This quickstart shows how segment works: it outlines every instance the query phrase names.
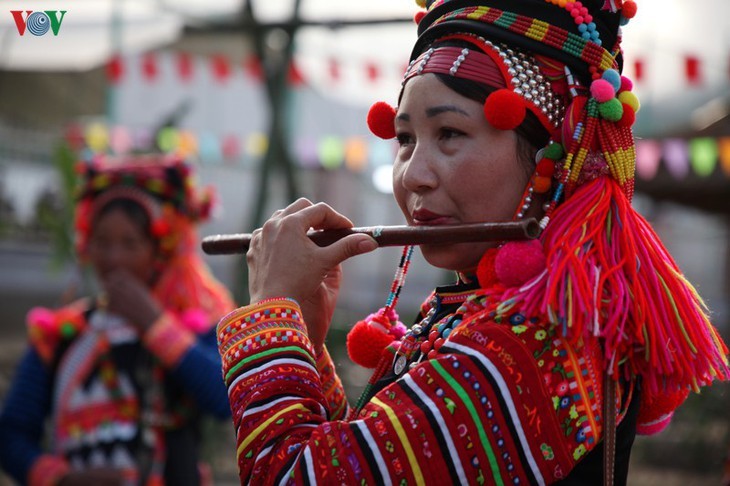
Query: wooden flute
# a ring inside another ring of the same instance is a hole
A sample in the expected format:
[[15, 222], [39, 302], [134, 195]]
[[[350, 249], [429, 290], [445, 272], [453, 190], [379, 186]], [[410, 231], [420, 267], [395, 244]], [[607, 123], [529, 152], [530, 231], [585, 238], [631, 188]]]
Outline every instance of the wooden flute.
[[[536, 219], [529, 218], [519, 221], [495, 223], [480, 223], [434, 226], [377, 226], [330, 230], [310, 230], [306, 235], [319, 246], [327, 246], [346, 236], [358, 233], [367, 234], [376, 240], [380, 247], [431, 244], [448, 244], [485, 241], [520, 240], [535, 239], [539, 233], [539, 225]], [[202, 249], [206, 254], [215, 255], [245, 253], [248, 249], [252, 236], [249, 232], [244, 234], [227, 234], [206, 236], [202, 241]]]

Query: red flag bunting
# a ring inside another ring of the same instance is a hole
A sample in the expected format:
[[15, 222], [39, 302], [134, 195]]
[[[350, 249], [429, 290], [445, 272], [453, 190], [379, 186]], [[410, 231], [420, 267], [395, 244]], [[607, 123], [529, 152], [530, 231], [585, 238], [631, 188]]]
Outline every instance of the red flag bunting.
[[176, 66], [178, 75], [181, 80], [185, 82], [189, 81], [192, 77], [193, 71], [193, 63], [192, 58], [190, 54], [186, 52], [179, 52], [177, 55], [177, 62]]
[[644, 79], [644, 64], [643, 60], [637, 58], [634, 62], [634, 81], [638, 83], [643, 81]]
[[108, 81], [113, 84], [118, 84], [123, 76], [124, 70], [123, 61], [119, 55], [116, 55], [111, 58], [107, 64], [106, 69], [106, 73]]
[[701, 68], [699, 59], [693, 56], [689, 55], [685, 57], [685, 73], [688, 83], [695, 86], [700, 85], [702, 81], [701, 76]]
[[328, 70], [330, 78], [333, 82], [339, 81], [341, 75], [340, 70], [340, 65], [338, 60], [334, 58], [330, 58], [328, 62]]
[[154, 81], [157, 77], [158, 73], [158, 69], [156, 57], [154, 53], [150, 52], [144, 54], [142, 58], [142, 72], [144, 79], [150, 81]]
[[368, 62], [366, 66], [366, 70], [368, 79], [373, 82], [377, 80], [380, 75], [380, 70], [378, 66], [373, 62]]
[[304, 77], [302, 73], [294, 61], [292, 61], [289, 67], [288, 74], [288, 82], [293, 86], [301, 86], [305, 81]]
[[244, 69], [248, 75], [255, 79], [255, 80], [262, 81], [264, 80], [264, 74], [263, 67], [259, 58], [254, 55], [249, 55], [244, 61]]
[[228, 60], [226, 56], [220, 55], [214, 55], [211, 59], [211, 66], [213, 75], [216, 80], [220, 82], [226, 82], [231, 75], [231, 68]]

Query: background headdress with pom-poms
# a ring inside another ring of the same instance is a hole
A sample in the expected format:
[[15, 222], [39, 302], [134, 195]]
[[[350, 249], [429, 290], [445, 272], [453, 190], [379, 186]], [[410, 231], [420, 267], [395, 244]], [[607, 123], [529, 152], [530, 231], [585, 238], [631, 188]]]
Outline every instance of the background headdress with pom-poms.
[[87, 258], [88, 244], [95, 216], [102, 207], [116, 199], [129, 199], [138, 203], [150, 216], [151, 232], [158, 242], [158, 275], [153, 290], [155, 297], [169, 310], [178, 311], [183, 319], [201, 321], [192, 326], [200, 329], [209, 327], [234, 307], [229, 293], [212, 275], [200, 256], [198, 238], [194, 226], [210, 218], [215, 202], [215, 195], [212, 187], [199, 188], [191, 165], [178, 156], [152, 154], [120, 157], [99, 156], [77, 164], [78, 182], [75, 224], [77, 253], [82, 261]]
[[133, 199], [147, 211], [152, 223], [152, 233], [159, 241], [162, 252], [169, 257], [180, 247], [183, 226], [204, 221], [210, 217], [215, 201], [214, 190], [210, 187], [202, 189], [197, 188], [192, 167], [179, 157], [166, 155], [137, 155], [124, 157], [97, 156], [90, 160], [79, 162], [76, 167], [79, 178], [76, 190], [77, 205], [75, 222], [78, 254], [83, 258], [86, 254], [89, 234], [94, 216], [105, 205], [114, 199], [123, 198]]

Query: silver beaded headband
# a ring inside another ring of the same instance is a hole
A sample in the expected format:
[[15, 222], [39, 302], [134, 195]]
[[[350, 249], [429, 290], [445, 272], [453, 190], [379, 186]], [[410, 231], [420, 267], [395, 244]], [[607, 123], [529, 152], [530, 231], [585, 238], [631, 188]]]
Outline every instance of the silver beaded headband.
[[402, 81], [403, 86], [411, 77], [428, 73], [439, 73], [472, 80], [498, 89], [509, 88], [533, 106], [532, 110], [549, 130], [557, 128], [563, 121], [565, 110], [563, 100], [553, 92], [549, 80], [541, 74], [537, 63], [533, 57], [520, 51], [479, 38], [486, 48], [481, 50], [449, 46], [430, 48], [409, 64]]

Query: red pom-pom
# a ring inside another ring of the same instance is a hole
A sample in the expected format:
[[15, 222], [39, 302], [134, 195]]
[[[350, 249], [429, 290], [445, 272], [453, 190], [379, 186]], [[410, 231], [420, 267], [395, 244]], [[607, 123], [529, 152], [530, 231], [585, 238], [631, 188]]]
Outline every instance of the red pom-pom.
[[356, 323], [349, 332], [346, 339], [346, 346], [351, 360], [361, 366], [368, 368], [376, 368], [385, 348], [394, 340], [394, 336], [387, 331], [391, 328], [391, 324], [382, 312], [377, 312]]
[[391, 139], [396, 136], [394, 122], [396, 113], [396, 109], [387, 103], [382, 101], [380, 101], [373, 104], [370, 109], [367, 116], [367, 125], [372, 133], [382, 139]]
[[169, 222], [161, 218], [156, 220], [152, 224], [152, 232], [155, 237], [162, 237], [168, 235], [171, 231], [171, 226]]
[[414, 15], [414, 21], [416, 24], [420, 24], [421, 21], [425, 16], [427, 12], [424, 10], [418, 10]]
[[652, 435], [662, 431], [669, 423], [676, 408], [683, 403], [689, 394], [689, 390], [680, 390], [672, 392], [663, 392], [653, 393], [647, 390], [642, 390], [642, 392], [637, 420], [637, 433], [643, 435]]
[[544, 158], [536, 165], [536, 173], [540, 176], [548, 178], [552, 177], [556, 169], [554, 160], [548, 158]]
[[623, 3], [621, 10], [621, 15], [627, 19], [631, 19], [634, 18], [637, 12], [637, 5], [634, 1], [628, 0]]
[[512, 130], [518, 127], [523, 121], [525, 117], [526, 111], [525, 101], [516, 93], [508, 89], [500, 89], [490, 94], [487, 98], [484, 105], [484, 113], [489, 123], [494, 127], [501, 130]]
[[497, 253], [497, 249], [491, 248], [484, 253], [479, 262], [476, 273], [480, 288], [489, 288], [497, 283], [497, 277], [495, 271], [495, 260]]
[[634, 111], [630, 105], [623, 103], [623, 110], [622, 117], [616, 122], [618, 126], [623, 127], [630, 127], [634, 124], [636, 116]]
[[498, 251], [495, 261], [495, 273], [500, 282], [509, 287], [517, 287], [522, 285], [531, 279], [539, 275], [546, 267], [546, 258], [542, 246], [538, 240], [532, 240], [524, 242], [511, 242], [507, 243]]

